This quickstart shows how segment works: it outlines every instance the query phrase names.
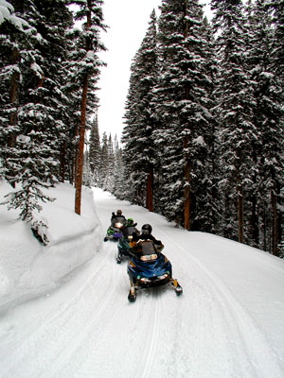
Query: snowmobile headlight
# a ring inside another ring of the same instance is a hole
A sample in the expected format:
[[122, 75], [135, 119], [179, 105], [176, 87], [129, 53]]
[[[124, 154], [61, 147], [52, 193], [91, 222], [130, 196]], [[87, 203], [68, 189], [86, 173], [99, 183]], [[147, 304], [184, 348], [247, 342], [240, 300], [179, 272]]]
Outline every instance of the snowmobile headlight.
[[123, 225], [121, 222], [117, 222], [116, 224], [115, 222], [115, 227], [120, 229], [121, 227], [122, 229]]
[[133, 238], [133, 236], [131, 235], [130, 236], [129, 234], [128, 239], [130, 242]]
[[160, 276], [158, 276], [158, 279], [162, 279], [160, 280], [168, 278], [169, 274], [167, 273], [164, 274]]
[[150, 279], [144, 277], [140, 279], [140, 281], [145, 283], [150, 282]]
[[158, 255], [157, 257], [157, 254], [151, 254], [149, 255], [144, 255], [140, 257], [141, 261], [151, 261], [157, 259]]

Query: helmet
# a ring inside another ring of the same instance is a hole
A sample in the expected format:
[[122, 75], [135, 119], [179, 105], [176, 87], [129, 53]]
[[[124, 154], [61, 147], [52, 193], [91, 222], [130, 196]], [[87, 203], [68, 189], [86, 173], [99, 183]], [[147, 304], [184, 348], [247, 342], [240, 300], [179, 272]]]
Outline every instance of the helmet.
[[143, 225], [141, 230], [142, 234], [151, 234], [152, 230], [152, 228], [150, 224], [147, 224]]
[[134, 222], [132, 218], [128, 218], [127, 221], [128, 224], [133, 224], [133, 222]]
[[122, 215], [122, 211], [121, 210], [117, 210], [117, 215]]

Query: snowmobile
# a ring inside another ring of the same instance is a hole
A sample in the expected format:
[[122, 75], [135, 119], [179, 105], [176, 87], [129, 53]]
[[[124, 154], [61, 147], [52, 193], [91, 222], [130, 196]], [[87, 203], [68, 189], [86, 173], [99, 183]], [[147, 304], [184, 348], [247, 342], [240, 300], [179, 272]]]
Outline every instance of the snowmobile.
[[141, 289], [154, 287], [169, 284], [173, 287], [177, 295], [179, 296], [183, 293], [183, 289], [179, 284], [177, 280], [172, 278], [172, 265], [165, 255], [161, 251], [164, 246], [158, 246], [151, 240], [139, 240], [136, 245], [135, 250], [131, 249], [132, 256], [128, 263], [127, 271], [130, 279], [130, 289], [128, 299], [131, 302], [135, 302], [137, 295], [137, 291]]
[[136, 224], [128, 226], [127, 226], [122, 230], [123, 236], [123, 237], [119, 239], [118, 244], [118, 254], [116, 258], [117, 263], [120, 264], [123, 258], [126, 257], [131, 257], [131, 255], [129, 251], [131, 247], [129, 243], [133, 240], [133, 235], [135, 235], [139, 236], [139, 232], [135, 226]]
[[111, 220], [111, 224], [110, 226], [107, 230], [107, 234], [105, 238], [104, 237], [104, 241], [109, 241], [107, 240], [114, 241], [118, 241], [121, 237], [122, 239], [123, 235], [122, 231], [125, 226], [126, 222], [126, 219], [122, 216], [117, 216]]

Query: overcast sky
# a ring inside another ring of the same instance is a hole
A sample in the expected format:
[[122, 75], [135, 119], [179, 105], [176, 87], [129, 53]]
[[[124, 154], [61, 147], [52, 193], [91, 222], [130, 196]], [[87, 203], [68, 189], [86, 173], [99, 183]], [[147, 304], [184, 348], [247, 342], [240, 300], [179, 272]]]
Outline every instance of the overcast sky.
[[120, 140], [123, 127], [124, 108], [129, 85], [130, 71], [132, 60], [136, 52], [139, 48], [148, 28], [151, 14], [153, 9], [157, 10], [155, 15], [159, 15], [158, 6], [162, 4], [162, 0], [104, 0], [103, 11], [105, 22], [109, 27], [107, 33], [102, 33], [101, 38], [105, 45], [108, 51], [100, 54], [101, 59], [107, 63], [107, 67], [101, 70], [99, 85], [100, 89], [97, 94], [100, 99], [100, 105], [98, 113], [99, 127], [100, 135], [105, 131], [109, 136], [110, 132], [114, 138], [116, 133]]

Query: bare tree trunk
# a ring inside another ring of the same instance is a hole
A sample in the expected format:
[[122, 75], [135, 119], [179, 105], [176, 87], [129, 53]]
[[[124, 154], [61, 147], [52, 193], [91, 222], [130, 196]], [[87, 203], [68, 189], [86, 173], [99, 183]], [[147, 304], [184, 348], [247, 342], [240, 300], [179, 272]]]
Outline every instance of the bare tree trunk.
[[238, 241], [241, 243], [245, 242], [244, 241], [244, 204], [243, 191], [243, 187], [244, 186], [240, 185], [237, 190], [238, 195], [237, 200], [237, 204], [238, 222]]
[[253, 245], [256, 247], [260, 246], [259, 245], [260, 240], [259, 239], [259, 221], [257, 211], [257, 199], [255, 193], [252, 197], [251, 202], [251, 210], [250, 229], [250, 236], [253, 242]]
[[152, 212], [153, 210], [153, 180], [154, 182], [153, 173], [153, 166], [151, 165], [149, 169], [149, 171], [147, 175], [147, 187], [146, 202], [146, 206], [148, 210]]
[[60, 146], [60, 180], [62, 182], [64, 182], [65, 178], [66, 162], [65, 155], [66, 157], [66, 141], [63, 141]]
[[[185, 184], [184, 193], [184, 227], [187, 231], [191, 229], [191, 193], [190, 182], [191, 168], [188, 151], [185, 156], [184, 177]], [[188, 15], [188, 2], [184, 2], [184, 14], [185, 18], [184, 33], [184, 38], [187, 39], [189, 32], [189, 25], [187, 17]], [[189, 86], [186, 82], [185, 89], [185, 99], [189, 99], [190, 90]], [[187, 135], [184, 139], [184, 150], [187, 151], [189, 144], [189, 138]]]
[[[190, 177], [190, 162], [188, 157], [186, 153], [186, 158], [184, 170], [184, 179], [185, 183], [184, 194], [184, 227], [187, 231], [191, 229], [191, 198]], [[188, 137], [184, 137], [184, 148], [187, 149], [188, 147]]]
[[81, 206], [82, 184], [83, 171], [84, 155], [84, 140], [85, 136], [86, 114], [87, 101], [88, 83], [88, 76], [86, 73], [83, 84], [83, 89], [81, 107], [81, 119], [79, 129], [79, 143], [77, 147], [76, 165], [75, 184], [76, 193], [75, 194], [75, 211], [79, 216], [81, 213]]
[[[81, 111], [81, 117], [79, 129], [78, 133], [79, 135], [79, 143], [77, 147], [76, 161], [75, 182], [75, 187], [76, 191], [75, 196], [75, 211], [79, 216], [81, 213], [81, 208], [82, 186], [84, 158], [85, 135], [86, 121], [87, 98], [88, 90], [88, 84], [89, 78], [87, 72], [84, 77], [83, 84], [82, 92]], [[88, 0], [87, 3], [88, 7], [86, 27], [86, 31], [90, 29], [92, 25], [91, 18], [91, 2]], [[91, 47], [91, 42], [87, 38], [86, 45], [86, 52], [90, 51]]]
[[279, 247], [280, 239], [279, 241], [278, 223], [277, 204], [277, 197], [273, 190], [272, 192], [271, 190], [271, 195], [272, 215], [272, 232], [271, 238], [272, 236], [271, 248], [272, 255], [279, 256]]

